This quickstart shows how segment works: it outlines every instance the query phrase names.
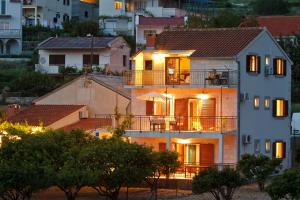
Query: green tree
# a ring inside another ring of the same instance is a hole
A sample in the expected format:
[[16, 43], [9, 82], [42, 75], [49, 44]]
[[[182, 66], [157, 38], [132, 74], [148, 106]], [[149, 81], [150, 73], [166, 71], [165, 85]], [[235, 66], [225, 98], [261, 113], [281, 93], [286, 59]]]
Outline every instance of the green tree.
[[166, 151], [163, 151], [159, 152], [153, 152], [152, 155], [152, 162], [150, 166], [152, 172], [151, 176], [150, 176], [145, 179], [146, 183], [150, 186], [151, 192], [151, 198], [155, 199], [156, 200], [157, 198], [157, 186], [158, 182], [162, 175], [165, 175], [168, 179], [170, 175], [170, 174], [175, 173], [178, 168], [180, 164], [178, 160], [178, 156], [177, 152]]
[[257, 181], [258, 186], [260, 191], [264, 191], [265, 183], [268, 177], [274, 173], [278, 172], [277, 171], [281, 166], [281, 160], [279, 159], [271, 159], [267, 156], [262, 155], [258, 155], [245, 154], [241, 156], [243, 157], [242, 158], [238, 163], [238, 168], [244, 175], [247, 179]]
[[252, 8], [256, 15], [283, 15], [289, 13], [289, 7], [290, 9], [289, 2], [286, 0], [255, 0], [251, 2], [251, 4]]
[[64, 31], [73, 37], [82, 36], [80, 37], [85, 37], [89, 34], [91, 34], [94, 36], [98, 36], [100, 35], [99, 24], [98, 22], [92, 20], [90, 21], [86, 21], [82, 22], [73, 19], [63, 24]]
[[213, 197], [217, 200], [225, 199], [226, 200], [231, 200], [236, 189], [242, 185], [243, 181], [238, 171], [235, 170], [230, 168], [226, 168], [220, 171], [216, 168], [210, 168], [196, 175], [193, 179], [192, 185], [192, 189], [193, 193], [198, 194], [206, 193], [207, 192], [211, 193]]
[[300, 199], [300, 173], [299, 169], [291, 169], [286, 171], [282, 174], [272, 179], [272, 181], [270, 185], [266, 187], [266, 190], [272, 200], [277, 200], [281, 199], [292, 200]]
[[232, 27], [238, 27], [242, 21], [243, 19], [244, 18], [240, 15], [232, 11], [224, 10], [223, 9], [213, 20], [213, 26], [217, 28]]

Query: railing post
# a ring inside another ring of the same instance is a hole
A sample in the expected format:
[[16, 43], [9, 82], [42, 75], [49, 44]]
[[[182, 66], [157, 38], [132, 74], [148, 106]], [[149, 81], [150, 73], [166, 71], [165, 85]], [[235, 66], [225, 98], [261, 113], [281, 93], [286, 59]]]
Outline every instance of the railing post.
[[142, 132], [141, 127], [141, 115], [140, 118], [139, 122], [140, 128], [140, 134]]
[[180, 122], [181, 116], [179, 116], [179, 134], [181, 131], [181, 120]]

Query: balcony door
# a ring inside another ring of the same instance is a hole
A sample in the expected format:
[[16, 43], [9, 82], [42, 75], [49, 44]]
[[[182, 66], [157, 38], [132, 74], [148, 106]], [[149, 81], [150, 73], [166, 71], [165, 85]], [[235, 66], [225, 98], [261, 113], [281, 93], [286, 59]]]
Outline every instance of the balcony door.
[[178, 57], [169, 57], [165, 59], [165, 63], [166, 85], [176, 85], [180, 83], [180, 58]]

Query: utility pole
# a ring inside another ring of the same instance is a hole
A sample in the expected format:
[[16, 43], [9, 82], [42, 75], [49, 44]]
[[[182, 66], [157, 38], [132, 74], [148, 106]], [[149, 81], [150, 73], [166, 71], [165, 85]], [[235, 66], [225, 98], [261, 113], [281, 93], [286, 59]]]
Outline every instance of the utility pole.
[[90, 69], [91, 71], [93, 66], [93, 61], [94, 47], [94, 36], [91, 34], [89, 34], [86, 36], [91, 38], [90, 51], [90, 65], [89, 67], [85, 69], [85, 73], [88, 74], [88, 70]]

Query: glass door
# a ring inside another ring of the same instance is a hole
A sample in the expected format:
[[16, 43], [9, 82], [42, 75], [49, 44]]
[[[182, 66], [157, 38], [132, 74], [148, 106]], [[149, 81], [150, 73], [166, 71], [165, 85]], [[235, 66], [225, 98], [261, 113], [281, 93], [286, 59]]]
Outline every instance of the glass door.
[[166, 76], [166, 85], [170, 85], [179, 84], [180, 82], [180, 58], [176, 57], [173, 58], [169, 57], [170, 58], [166, 58], [165, 64]]

